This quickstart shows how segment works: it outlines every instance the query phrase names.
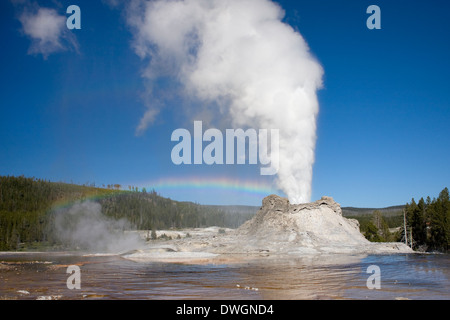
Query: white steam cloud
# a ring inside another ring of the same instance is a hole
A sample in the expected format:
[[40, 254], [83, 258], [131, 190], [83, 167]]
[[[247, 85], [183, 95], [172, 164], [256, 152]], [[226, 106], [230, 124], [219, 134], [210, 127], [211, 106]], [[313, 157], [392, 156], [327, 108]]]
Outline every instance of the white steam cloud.
[[58, 239], [65, 244], [72, 247], [93, 252], [121, 253], [138, 248], [144, 244], [136, 233], [126, 233], [123, 231], [131, 229], [128, 221], [124, 219], [117, 220], [104, 216], [101, 211], [101, 205], [97, 203], [89, 201], [77, 203], [68, 208], [58, 210], [55, 214], [55, 234]]
[[[310, 202], [311, 194], [312, 170], [316, 138], [316, 119], [318, 112], [318, 104], [316, 92], [322, 85], [323, 69], [310, 52], [307, 44], [300, 33], [282, 21], [285, 13], [280, 6], [268, 0], [193, 0], [175, 1], [161, 0], [153, 1], [135, 0], [128, 5], [128, 22], [134, 33], [134, 48], [137, 54], [148, 62], [144, 75], [150, 82], [167, 76], [177, 80], [185, 96], [215, 108], [212, 112], [230, 120], [230, 125], [238, 128], [245, 127], [268, 129], [279, 129], [279, 157], [280, 161], [277, 182], [278, 187], [285, 192], [292, 203]], [[158, 111], [156, 106], [150, 106], [139, 124], [139, 132], [150, 125]]]

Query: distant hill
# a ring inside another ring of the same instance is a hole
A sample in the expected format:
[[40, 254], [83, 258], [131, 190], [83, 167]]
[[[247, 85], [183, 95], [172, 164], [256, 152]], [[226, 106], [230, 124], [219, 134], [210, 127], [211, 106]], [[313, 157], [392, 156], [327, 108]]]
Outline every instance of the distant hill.
[[[394, 216], [402, 214], [402, 210], [404, 209], [405, 205], [396, 205], [398, 206], [393, 206], [381, 208], [368, 208], [346, 207], [342, 207], [343, 216], [350, 217], [354, 217], [368, 215], [372, 215], [375, 210], [380, 211], [383, 216]], [[257, 213], [261, 206], [230, 205], [210, 205], [206, 207], [214, 208], [222, 210], [227, 213], [233, 214], [252, 215]]]
[[237, 205], [204, 205], [205, 208], [209, 208], [213, 211], [220, 211], [225, 213], [225, 215], [233, 220], [233, 228], [237, 228], [245, 222], [253, 217], [257, 213], [260, 208], [259, 206]]
[[205, 205], [205, 207], [208, 207], [223, 211], [228, 214], [232, 214], [237, 213], [244, 215], [253, 215], [257, 213], [257, 212], [260, 208], [260, 206], [239, 205]]
[[383, 216], [389, 216], [402, 214], [402, 210], [406, 207], [403, 205], [396, 205], [398, 206], [393, 206], [382, 208], [366, 208], [346, 207], [342, 207], [343, 216], [350, 216], [371, 215], [375, 210], [380, 211]]

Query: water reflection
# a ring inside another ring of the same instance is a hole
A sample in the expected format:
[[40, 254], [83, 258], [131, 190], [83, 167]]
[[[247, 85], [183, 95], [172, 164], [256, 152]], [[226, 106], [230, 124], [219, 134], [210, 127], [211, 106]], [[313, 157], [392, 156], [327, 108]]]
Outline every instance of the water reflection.
[[[10, 253], [0, 255], [0, 299], [36, 299], [40, 298], [67, 299], [246, 299], [392, 299], [400, 298], [417, 299], [450, 299], [449, 259], [447, 255], [378, 255], [364, 256], [338, 255], [295, 257], [266, 257], [242, 260], [233, 263], [192, 265], [175, 263], [147, 262], [136, 262], [117, 256], [85, 256], [66, 253], [62, 254], [50, 253], [34, 254]], [[81, 290], [69, 290], [66, 285], [68, 266], [73, 264], [79, 265], [81, 270]], [[381, 271], [381, 290], [369, 290], [365, 284], [370, 275], [366, 272], [369, 265], [378, 265]]]

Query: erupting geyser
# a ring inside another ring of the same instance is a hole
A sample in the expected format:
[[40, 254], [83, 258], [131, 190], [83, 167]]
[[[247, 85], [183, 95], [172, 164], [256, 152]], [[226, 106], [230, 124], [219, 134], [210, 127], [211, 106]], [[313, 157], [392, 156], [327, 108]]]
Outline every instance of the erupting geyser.
[[[144, 75], [149, 81], [148, 95], [152, 96], [159, 79], [170, 77], [176, 80], [182, 93], [192, 103], [185, 103], [190, 115], [208, 114], [211, 119], [229, 120], [228, 127], [247, 127], [257, 129], [279, 129], [279, 168], [277, 176], [277, 186], [288, 195], [290, 203], [304, 203], [310, 201], [313, 162], [316, 139], [316, 118], [318, 111], [317, 91], [322, 85], [323, 69], [310, 52], [307, 44], [300, 33], [282, 21], [285, 13], [280, 6], [268, 0], [193, 0], [175, 1], [161, 0], [153, 1], [133, 0], [128, 9], [128, 22], [133, 29], [134, 37], [134, 48], [137, 54], [148, 62]], [[137, 134], [142, 133], [153, 121], [158, 112], [158, 103], [150, 103], [137, 129]]]

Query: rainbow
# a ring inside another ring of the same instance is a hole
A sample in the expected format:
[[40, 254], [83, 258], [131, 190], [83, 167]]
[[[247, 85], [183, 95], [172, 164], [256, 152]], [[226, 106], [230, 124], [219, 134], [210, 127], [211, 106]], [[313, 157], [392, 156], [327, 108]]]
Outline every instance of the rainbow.
[[64, 209], [72, 206], [74, 203], [88, 201], [93, 201], [95, 202], [99, 200], [120, 194], [125, 194], [131, 191], [119, 190], [112, 190], [108, 189], [96, 188], [96, 191], [91, 193], [86, 194], [82, 197], [78, 199], [65, 199], [65, 198], [54, 201], [51, 206], [50, 210]]
[[276, 193], [280, 192], [270, 184], [258, 181], [244, 181], [225, 177], [203, 178], [195, 177], [179, 178], [169, 177], [157, 180], [139, 184], [141, 188], [145, 187], [148, 191], [154, 188], [156, 192], [167, 190], [185, 189], [194, 190], [216, 190], [231, 191], [260, 197], [264, 197]]
[[[230, 192], [242, 198], [253, 198], [259, 201], [263, 198], [271, 194], [277, 194], [281, 193], [269, 183], [258, 181], [245, 181], [224, 177], [204, 178], [194, 177], [180, 178], [168, 177], [142, 183], [130, 183], [129, 185], [137, 186], [141, 191], [145, 188], [147, 192], [154, 190], [159, 194], [164, 197], [166, 192], [190, 191], [194, 193], [207, 191], [208, 192], [214, 192], [228, 196]], [[52, 206], [52, 210], [66, 208], [78, 201], [95, 201], [99, 200], [123, 193], [125, 194], [131, 192], [125, 189], [128, 184], [124, 184], [122, 190], [113, 190], [98, 188], [93, 189], [91, 193], [85, 194], [81, 199], [75, 200], [61, 199], [54, 202]]]

